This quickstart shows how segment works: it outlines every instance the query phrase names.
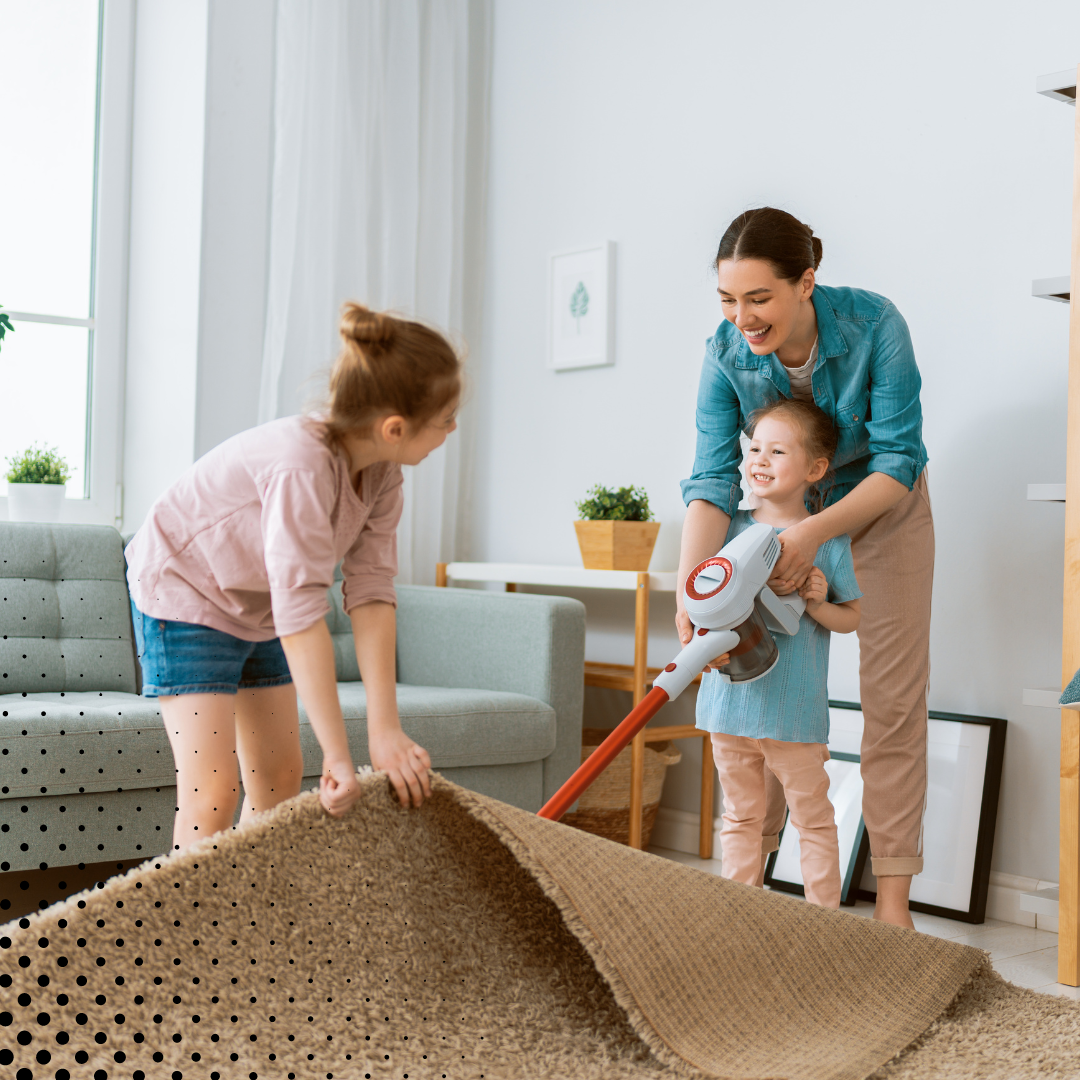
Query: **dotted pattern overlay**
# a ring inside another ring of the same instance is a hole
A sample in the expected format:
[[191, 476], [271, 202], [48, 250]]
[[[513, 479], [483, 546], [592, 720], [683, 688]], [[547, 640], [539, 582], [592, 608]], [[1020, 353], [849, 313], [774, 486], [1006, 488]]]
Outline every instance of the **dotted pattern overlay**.
[[362, 801], [342, 820], [330, 819], [310, 792], [175, 856], [149, 862], [128, 874], [0, 930], [0, 1074], [17, 1080], [238, 1078], [547, 1077], [614, 1078], [674, 1076], [640, 1041], [583, 948], [535, 881], [486, 827], [471, 817], [455, 799], [454, 786], [436, 777], [435, 794], [420, 810], [404, 810], [393, 799], [382, 774], [362, 780]]

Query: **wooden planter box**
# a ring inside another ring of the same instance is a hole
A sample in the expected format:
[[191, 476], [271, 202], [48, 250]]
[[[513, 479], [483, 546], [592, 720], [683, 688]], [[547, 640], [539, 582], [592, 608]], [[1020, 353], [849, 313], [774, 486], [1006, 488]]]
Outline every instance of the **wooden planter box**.
[[660, 526], [658, 522], [596, 521], [575, 521], [574, 525], [585, 569], [647, 571]]

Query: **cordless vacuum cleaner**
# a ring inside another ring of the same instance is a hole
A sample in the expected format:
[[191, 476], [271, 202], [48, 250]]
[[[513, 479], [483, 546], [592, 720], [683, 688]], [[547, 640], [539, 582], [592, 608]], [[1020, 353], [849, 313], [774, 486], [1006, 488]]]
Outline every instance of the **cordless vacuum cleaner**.
[[767, 674], [779, 658], [772, 632], [796, 635], [806, 603], [796, 594], [779, 597], [766, 584], [782, 550], [772, 526], [757, 523], [734, 538], [717, 555], [700, 563], [687, 577], [684, 588], [685, 609], [695, 629], [692, 639], [654, 681], [653, 688], [543, 807], [538, 816], [557, 821], [666, 702], [677, 698], [712, 660], [727, 652], [729, 659], [718, 671], [730, 683], [747, 683]]

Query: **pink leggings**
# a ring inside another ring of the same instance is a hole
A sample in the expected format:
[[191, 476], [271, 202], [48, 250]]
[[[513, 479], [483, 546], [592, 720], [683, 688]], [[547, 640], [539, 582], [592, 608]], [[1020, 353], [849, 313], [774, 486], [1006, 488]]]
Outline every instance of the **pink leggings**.
[[714, 759], [722, 788], [724, 809], [721, 836], [723, 877], [751, 885], [759, 885], [762, 860], [762, 828], [766, 811], [765, 768], [769, 769], [782, 784], [790, 812], [790, 819], [800, 835], [801, 867], [807, 901], [826, 907], [838, 909], [841, 891], [838, 842], [833, 808], [828, 798], [829, 779], [823, 764], [830, 758], [826, 745], [750, 738], [714, 733], [712, 737]]

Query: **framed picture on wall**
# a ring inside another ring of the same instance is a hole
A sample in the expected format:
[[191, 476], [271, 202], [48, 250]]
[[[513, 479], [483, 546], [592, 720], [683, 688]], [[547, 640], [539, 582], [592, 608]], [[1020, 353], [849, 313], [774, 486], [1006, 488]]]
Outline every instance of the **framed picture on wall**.
[[[830, 750], [830, 760], [825, 766], [830, 782], [828, 797], [833, 806], [837, 825], [842, 880], [841, 903], [850, 906], [854, 904], [861, 881], [868, 853], [868, 844], [862, 818], [862, 783], [858, 754]], [[798, 832], [789, 819], [781, 833], [779, 849], [768, 857], [764, 882], [770, 888], [803, 895], [805, 891], [800, 862], [800, 845]]]
[[548, 365], [556, 371], [614, 364], [614, 282], [615, 244], [610, 240], [595, 245], [551, 254], [549, 258], [548, 291]]
[[[912, 879], [911, 910], [974, 923], [984, 922], [1007, 726], [1003, 719], [930, 711], [928, 729], [928, 786], [923, 828], [924, 871]], [[830, 753], [850, 752], [861, 743], [863, 719], [858, 703], [830, 701]], [[876, 883], [868, 859], [858, 891], [860, 898], [876, 899]]]

